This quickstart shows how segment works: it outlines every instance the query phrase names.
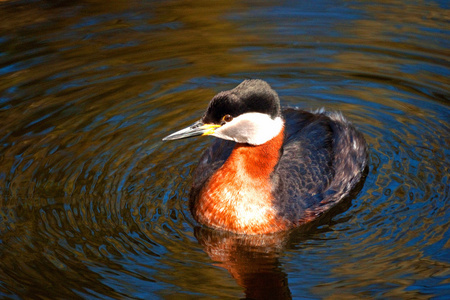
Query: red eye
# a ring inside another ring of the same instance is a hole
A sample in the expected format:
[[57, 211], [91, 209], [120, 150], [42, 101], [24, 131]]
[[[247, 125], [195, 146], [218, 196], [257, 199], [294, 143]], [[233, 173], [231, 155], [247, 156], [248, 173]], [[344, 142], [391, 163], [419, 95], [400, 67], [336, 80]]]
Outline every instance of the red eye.
[[233, 119], [234, 118], [230, 115], [229, 114], [225, 115], [222, 119], [223, 121], [228, 122], [232, 121]]

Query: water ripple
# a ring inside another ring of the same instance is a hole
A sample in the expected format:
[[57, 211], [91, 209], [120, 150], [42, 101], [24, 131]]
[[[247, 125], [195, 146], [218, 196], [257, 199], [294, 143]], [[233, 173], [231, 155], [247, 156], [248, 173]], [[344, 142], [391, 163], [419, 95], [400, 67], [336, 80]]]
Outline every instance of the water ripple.
[[[449, 94], [448, 31], [444, 29], [446, 8], [439, 2], [413, 3], [397, 1], [376, 6], [361, 2], [342, 5], [297, 3], [245, 5], [218, 2], [215, 6], [180, 2], [117, 3], [114, 7], [100, 3], [6, 1], [0, 4], [0, 13], [6, 17], [0, 26], [0, 186], [0, 296], [6, 298], [183, 298], [238, 298], [260, 292], [286, 297], [332, 298], [338, 297], [415, 298], [445, 297], [450, 276], [449, 234]], [[362, 131], [370, 147], [368, 175], [360, 192], [317, 222], [288, 233], [258, 237], [237, 236], [198, 227], [189, 212], [187, 199], [193, 171], [202, 151], [211, 143], [209, 139], [183, 140], [176, 143], [162, 143], [160, 138], [199, 119], [209, 100], [218, 91], [232, 88], [246, 77], [266, 79], [278, 91], [283, 105], [312, 109], [339, 110]]]

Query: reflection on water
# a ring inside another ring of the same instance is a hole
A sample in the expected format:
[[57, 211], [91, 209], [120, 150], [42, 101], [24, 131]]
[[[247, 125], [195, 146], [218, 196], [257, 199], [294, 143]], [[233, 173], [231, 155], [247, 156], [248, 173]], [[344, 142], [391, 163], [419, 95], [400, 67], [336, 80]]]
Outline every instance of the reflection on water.
[[[449, 78], [448, 6], [444, 1], [338, 2], [283, 3], [243, 1], [143, 1], [35, 1], [0, 1], [0, 203], [0, 297], [5, 298], [97, 298], [104, 299], [193, 298], [291, 298], [444, 298], [450, 290], [449, 172]], [[203, 149], [211, 142], [207, 138], [162, 144], [161, 137], [198, 119], [214, 93], [233, 87], [246, 78], [262, 78], [277, 90], [284, 105], [341, 110], [364, 134], [370, 146], [370, 167], [363, 190], [325, 217], [304, 228], [277, 235], [254, 237], [235, 236], [198, 227], [187, 210], [187, 197], [192, 173]]]

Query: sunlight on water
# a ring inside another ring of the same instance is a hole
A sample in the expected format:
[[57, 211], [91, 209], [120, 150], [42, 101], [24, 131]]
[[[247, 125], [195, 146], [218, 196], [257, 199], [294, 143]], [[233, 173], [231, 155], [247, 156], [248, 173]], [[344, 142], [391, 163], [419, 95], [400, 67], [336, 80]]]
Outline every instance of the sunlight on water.
[[[366, 298], [444, 299], [450, 290], [449, 197], [449, 74], [448, 4], [444, 1], [344, 2], [299, 2], [277, 4], [267, 1], [157, 1], [133, 2], [129, 1], [0, 1], [0, 236], [0, 297], [8, 299], [33, 298], [97, 298], [101, 299], [198, 298], [315, 298], [319, 299]], [[290, 232], [263, 236], [236, 236], [199, 227], [190, 215], [187, 202], [192, 173], [203, 150], [212, 142], [209, 137], [165, 143], [160, 138], [199, 119], [211, 98], [220, 91], [232, 88], [248, 77], [265, 79], [279, 94], [283, 105], [311, 109], [339, 110], [363, 132], [370, 147], [370, 169], [361, 191], [318, 221]]]

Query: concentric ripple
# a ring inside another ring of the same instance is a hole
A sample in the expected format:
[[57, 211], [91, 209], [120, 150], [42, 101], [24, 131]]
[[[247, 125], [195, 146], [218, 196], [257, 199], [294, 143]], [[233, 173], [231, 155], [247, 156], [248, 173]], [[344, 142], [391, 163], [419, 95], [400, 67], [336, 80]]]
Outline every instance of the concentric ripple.
[[[0, 26], [0, 297], [7, 299], [137, 299], [258, 298], [269, 296], [284, 298], [390, 298], [413, 299], [445, 298], [450, 289], [449, 173], [450, 137], [448, 29], [448, 8], [442, 2], [342, 3], [252, 3], [164, 1], [131, 2], [117, 0], [113, 5], [97, 1], [17, 1], [0, 1], [0, 15], [5, 17]], [[199, 227], [192, 218], [187, 205], [191, 176], [201, 153], [212, 140], [205, 138], [163, 143], [160, 138], [199, 119], [214, 93], [237, 86], [244, 78], [264, 78], [279, 93], [283, 105], [311, 109], [339, 110], [362, 131], [370, 147], [370, 168], [361, 190], [316, 222], [292, 232], [263, 236], [238, 236]]]

